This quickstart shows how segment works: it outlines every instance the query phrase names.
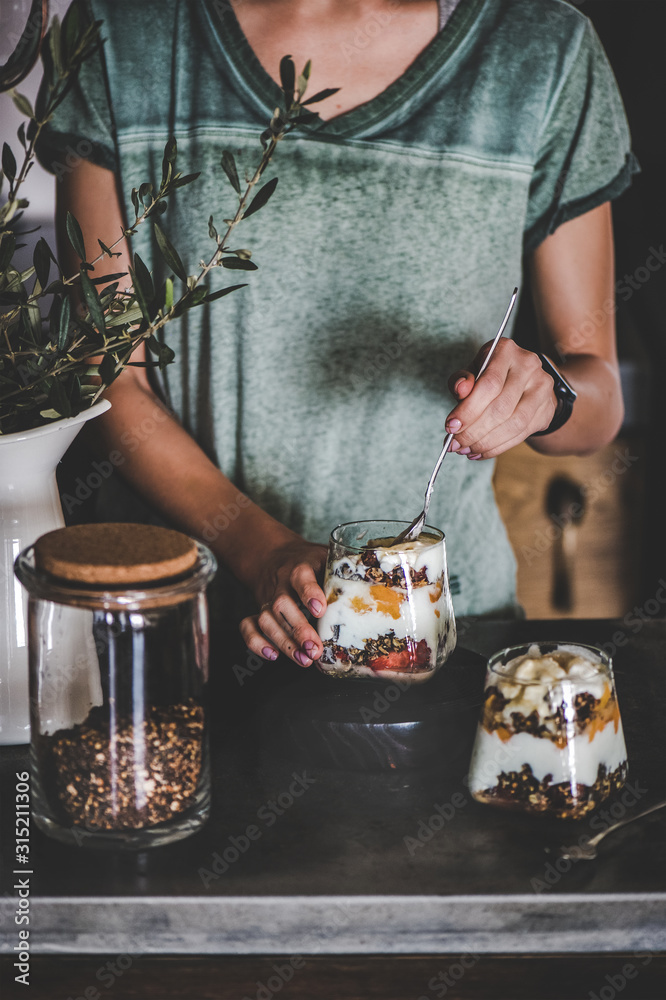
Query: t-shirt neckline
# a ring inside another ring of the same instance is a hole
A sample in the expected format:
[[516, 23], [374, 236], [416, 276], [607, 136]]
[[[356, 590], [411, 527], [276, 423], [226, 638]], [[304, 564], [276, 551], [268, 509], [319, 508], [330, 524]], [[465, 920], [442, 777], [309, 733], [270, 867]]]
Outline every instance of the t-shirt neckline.
[[[372, 131], [380, 124], [405, 111], [432, 82], [433, 75], [441, 70], [458, 50], [487, 4], [487, 0], [460, 0], [444, 29], [438, 33], [399, 77], [374, 98], [334, 118], [317, 121], [308, 126], [308, 130], [324, 137], [359, 137]], [[231, 5], [222, 7], [214, 0], [205, 0], [205, 8], [213, 31], [229, 63], [235, 78], [261, 115], [272, 114], [275, 107], [282, 103], [282, 91], [262, 65], [241, 28]]]

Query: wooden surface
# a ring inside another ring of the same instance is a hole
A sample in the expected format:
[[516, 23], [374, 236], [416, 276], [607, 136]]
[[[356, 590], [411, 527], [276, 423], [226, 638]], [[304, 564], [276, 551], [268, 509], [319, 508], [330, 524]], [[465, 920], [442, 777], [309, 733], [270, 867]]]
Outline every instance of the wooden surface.
[[[623, 617], [638, 601], [643, 524], [643, 487], [646, 457], [639, 438], [627, 436], [618, 439], [593, 456], [541, 456], [524, 443], [498, 458], [494, 482], [497, 499], [518, 562], [518, 598], [529, 618], [587, 617], [596, 618]], [[566, 510], [559, 523], [546, 513], [546, 498], [549, 485], [556, 476], [563, 476], [580, 485], [584, 494], [584, 512], [578, 526], [567, 527], [571, 517]], [[573, 595], [574, 601], [570, 612], [558, 611], [552, 604], [553, 570], [558, 547], [565, 532], [575, 547]]]
[[[388, 959], [384, 956], [305, 956], [287, 983], [290, 956], [197, 958], [102, 955], [79, 958], [67, 956], [39, 956], [33, 959], [30, 986], [21, 993], [8, 993], [8, 997], [27, 995], [32, 1000], [179, 1000], [305, 1000], [431, 1000], [442, 996], [449, 1000], [595, 1000], [606, 1000], [619, 996], [624, 1000], [663, 1000], [666, 977], [666, 956], [628, 953], [605, 956], [554, 956], [549, 958], [445, 955]], [[279, 978], [274, 966], [287, 971]], [[9, 982], [5, 964], [2, 981]], [[122, 974], [115, 977], [108, 964]]]

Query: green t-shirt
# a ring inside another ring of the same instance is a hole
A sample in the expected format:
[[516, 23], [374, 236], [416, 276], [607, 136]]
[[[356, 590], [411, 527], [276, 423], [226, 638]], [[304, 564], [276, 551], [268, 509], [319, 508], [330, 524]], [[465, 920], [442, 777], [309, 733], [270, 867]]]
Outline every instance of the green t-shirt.
[[[163, 391], [185, 426], [226, 475], [267, 511], [306, 537], [324, 542], [336, 523], [363, 518], [412, 518], [422, 506], [424, 488], [443, 441], [445, 416], [454, 403], [446, 385], [448, 373], [468, 362], [497, 329], [514, 286], [522, 284], [523, 257], [560, 224], [621, 193], [635, 169], [625, 117], [611, 70], [588, 19], [560, 0], [462, 0], [445, 27], [400, 78], [376, 98], [337, 118], [294, 133], [282, 142], [264, 178], [280, 176], [271, 203], [240, 227], [235, 245], [251, 247], [258, 269], [245, 289], [191, 312], [167, 329], [177, 359], [165, 372]], [[179, 170], [203, 172], [198, 182], [175, 193], [162, 222], [190, 270], [212, 253], [207, 220], [212, 212], [220, 230], [236, 199], [219, 165], [223, 150], [232, 150], [243, 169], [259, 162], [261, 134], [281, 94], [254, 56], [227, 1], [90, 0], [93, 15], [103, 20], [104, 58], [91, 58], [39, 144], [40, 162], [58, 174], [71, 150], [117, 172], [132, 215], [128, 192], [145, 180], [159, 180], [163, 148], [170, 133], [178, 138]], [[438, 479], [428, 520], [445, 530], [456, 614], [510, 614], [515, 608], [515, 562], [492, 495], [493, 461], [472, 462], [451, 454]], [[168, 273], [146, 224], [133, 245], [161, 279]], [[230, 272], [219, 270], [210, 286], [229, 284]]]

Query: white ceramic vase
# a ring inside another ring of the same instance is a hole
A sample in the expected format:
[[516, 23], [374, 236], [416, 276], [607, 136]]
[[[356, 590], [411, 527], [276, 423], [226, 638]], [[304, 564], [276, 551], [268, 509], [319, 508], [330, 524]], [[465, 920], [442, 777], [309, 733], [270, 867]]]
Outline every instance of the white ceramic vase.
[[0, 436], [0, 744], [24, 744], [30, 741], [27, 638], [27, 596], [13, 572], [14, 561], [19, 552], [46, 532], [65, 525], [55, 475], [56, 467], [84, 423], [106, 411], [111, 406], [107, 400], [101, 400], [75, 417], [60, 420], [42, 427], [23, 432]]

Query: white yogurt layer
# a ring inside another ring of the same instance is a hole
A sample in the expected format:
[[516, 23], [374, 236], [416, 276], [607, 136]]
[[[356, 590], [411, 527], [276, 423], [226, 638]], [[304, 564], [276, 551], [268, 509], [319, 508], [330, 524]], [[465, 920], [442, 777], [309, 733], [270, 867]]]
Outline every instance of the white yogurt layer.
[[326, 597], [335, 597], [319, 621], [318, 631], [322, 640], [330, 639], [347, 648], [353, 646], [362, 650], [366, 640], [378, 638], [392, 630], [398, 639], [410, 637], [416, 642], [424, 638], [433, 654], [436, 652], [440, 629], [447, 617], [446, 598], [438, 583], [404, 590], [364, 581], [348, 580], [331, 577], [332, 589], [325, 585]]
[[550, 723], [557, 707], [562, 702], [571, 707], [569, 714], [574, 715], [573, 702], [577, 694], [588, 693], [600, 701], [609, 682], [603, 663], [588, 650], [572, 645], [563, 644], [552, 654], [540, 655], [538, 645], [531, 646], [526, 655], [515, 658], [489, 675], [488, 685], [497, 687], [505, 698], [509, 699], [501, 713], [507, 724], [511, 725], [511, 714], [515, 712], [528, 716], [535, 710], [541, 720], [555, 732], [559, 728], [558, 724]]
[[[327, 600], [327, 608], [317, 624], [320, 639], [345, 647], [363, 650], [368, 640], [375, 640], [392, 632], [397, 639], [411, 639], [415, 645], [424, 639], [430, 651], [429, 670], [425, 673], [424, 680], [436, 666], [438, 645], [449, 621], [450, 634], [440, 650], [440, 663], [455, 645], [455, 629], [452, 607], [446, 579], [443, 544], [417, 540], [395, 549], [375, 549], [382, 571], [388, 574], [402, 565], [404, 574], [399, 586], [389, 586], [366, 577], [367, 568], [360, 560], [360, 555], [346, 556], [327, 565], [324, 589]], [[386, 675], [392, 679], [414, 680], [420, 675], [394, 670], [374, 671], [365, 665], [354, 665], [353, 669], [358, 676], [376, 677]], [[410, 570], [417, 572], [425, 567], [429, 583], [413, 586]], [[335, 669], [335, 665], [320, 663], [322, 670]]]
[[553, 775], [552, 783], [573, 782], [591, 786], [596, 781], [599, 765], [603, 764], [609, 773], [615, 770], [626, 761], [626, 750], [621, 721], [616, 732], [614, 723], [610, 722], [590, 740], [585, 732], [576, 736], [563, 748], [558, 748], [554, 742], [547, 738], [539, 738], [530, 733], [523, 732], [513, 735], [506, 741], [501, 740], [495, 731], [490, 733], [479, 725], [470, 767], [469, 784], [471, 793], [479, 792], [496, 786], [501, 772], [521, 771], [522, 765], [529, 764], [536, 779], [542, 781], [548, 773]]

